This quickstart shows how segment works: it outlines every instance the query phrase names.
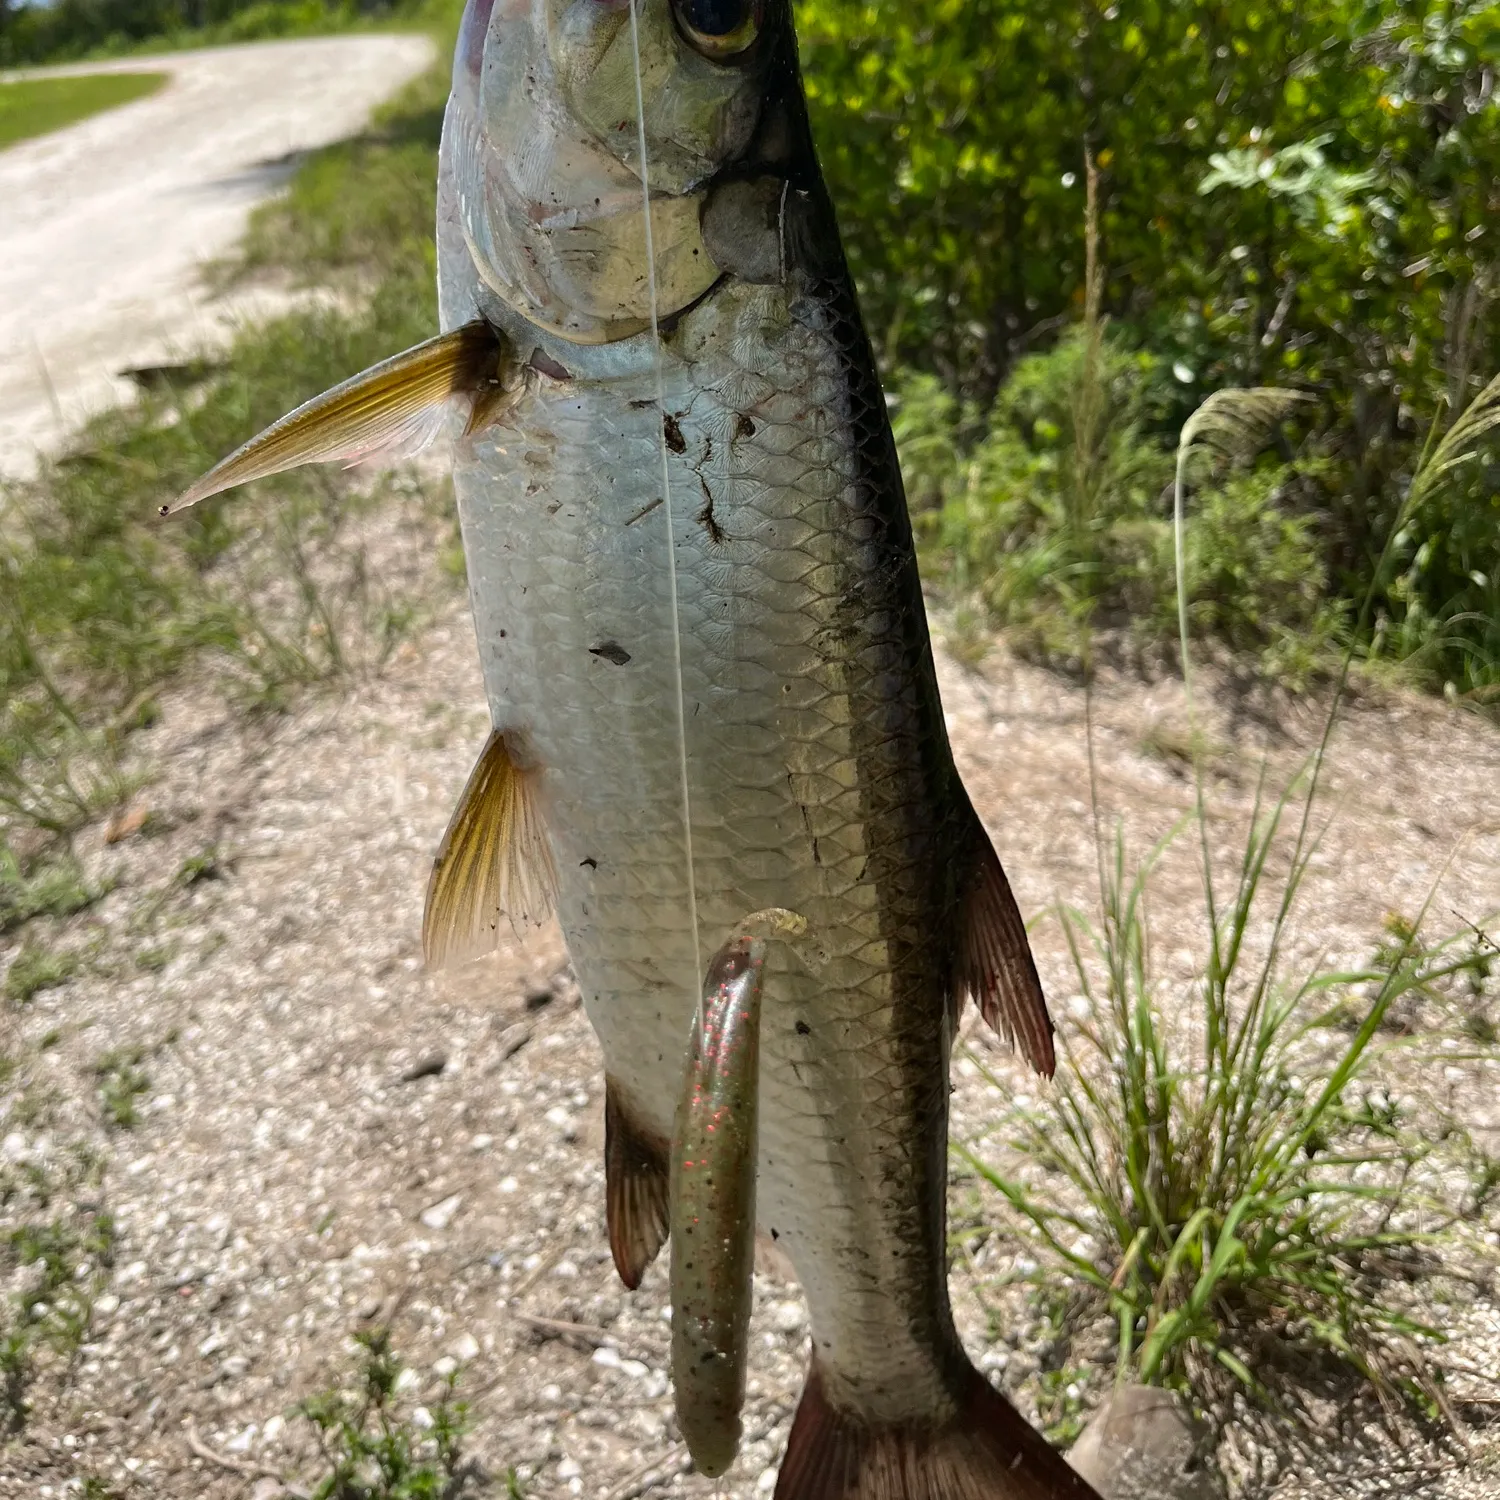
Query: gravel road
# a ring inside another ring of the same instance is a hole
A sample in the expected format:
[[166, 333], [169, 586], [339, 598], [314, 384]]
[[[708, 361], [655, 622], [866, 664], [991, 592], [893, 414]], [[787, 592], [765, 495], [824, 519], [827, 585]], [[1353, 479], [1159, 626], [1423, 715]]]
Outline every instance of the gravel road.
[[168, 71], [172, 81], [148, 98], [0, 152], [0, 464], [0, 474], [23, 474], [85, 414], [131, 394], [119, 370], [153, 362], [216, 337], [251, 310], [242, 302], [213, 301], [201, 284], [200, 264], [228, 250], [243, 232], [251, 208], [286, 182], [300, 153], [356, 132], [377, 104], [429, 63], [433, 48], [426, 37], [394, 35], [327, 38], [186, 52], [66, 71]]

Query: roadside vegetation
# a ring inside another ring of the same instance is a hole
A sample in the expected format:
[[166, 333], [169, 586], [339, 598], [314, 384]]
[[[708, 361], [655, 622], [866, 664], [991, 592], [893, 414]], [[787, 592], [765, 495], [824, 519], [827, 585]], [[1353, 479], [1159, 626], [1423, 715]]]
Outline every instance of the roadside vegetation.
[[0, 83], [0, 150], [26, 139], [49, 133], [94, 115], [154, 94], [167, 82], [167, 75], [159, 72], [137, 72], [56, 78], [24, 79]]
[[[814, 123], [874, 343], [905, 406], [903, 424], [933, 439], [903, 454], [927, 515], [931, 562], [989, 620], [1018, 625], [1046, 650], [1081, 592], [1161, 638], [1163, 470], [1177, 430], [1207, 393], [1227, 386], [1292, 386], [1315, 398], [1256, 473], [1200, 498], [1197, 607], [1221, 638], [1297, 679], [1330, 636], [1351, 641], [1362, 661], [1398, 662], [1425, 684], [1480, 703], [1500, 692], [1500, 467], [1493, 444], [1404, 518], [1382, 575], [1373, 570], [1427, 443], [1455, 420], [1500, 366], [1495, 245], [1500, 118], [1491, 65], [1500, 47], [1500, 9], [1488, 4], [1431, 5], [1427, 0], [1263, 0], [1228, 10], [1190, 0], [1151, 8], [1037, 1], [808, 0], [797, 14]], [[1096, 446], [1095, 549], [1078, 563], [1061, 502], [1080, 431], [1072, 416], [1086, 288], [1086, 149], [1095, 163], [1109, 402], [1089, 431]], [[1349, 610], [1375, 583], [1373, 609], [1357, 628]]]
[[73, 832], [126, 797], [150, 770], [132, 760], [133, 737], [156, 721], [158, 690], [201, 660], [213, 660], [213, 675], [246, 709], [275, 709], [295, 687], [379, 667], [420, 616], [433, 579], [371, 565], [363, 522], [395, 502], [403, 525], [446, 538], [441, 503], [408, 475], [362, 478], [311, 470], [276, 483], [276, 505], [258, 505], [254, 493], [163, 524], [154, 511], [221, 456], [287, 409], [352, 372], [428, 335], [436, 320], [431, 224], [434, 212], [433, 167], [446, 74], [440, 65], [386, 108], [364, 136], [318, 155], [304, 167], [289, 196], [261, 211], [238, 263], [217, 268], [225, 280], [256, 274], [291, 284], [337, 286], [340, 300], [245, 330], [221, 357], [182, 365], [144, 391], [138, 403], [92, 420], [33, 481], [0, 487], [0, 572], [7, 582], [0, 592], [0, 930], [88, 903], [67, 845]]
[[432, 12], [431, 0], [393, 0], [389, 3], [348, 0], [147, 0], [61, 0], [49, 5], [19, 5], [0, 2], [0, 67], [118, 56], [133, 53], [363, 30], [392, 23], [409, 25]]
[[[1097, 915], [1069, 906], [1057, 910], [1078, 985], [1055, 1083], [1038, 1101], [1016, 1100], [985, 1138], [955, 1147], [963, 1169], [989, 1192], [958, 1232], [971, 1247], [1001, 1229], [1038, 1252], [1028, 1263], [1057, 1346], [1041, 1404], [1059, 1438], [1078, 1430], [1082, 1387], [1112, 1362], [1114, 1379], [1175, 1388], [1225, 1430], [1238, 1395], [1311, 1426], [1309, 1393], [1367, 1394], [1465, 1442], [1465, 1420], [1448, 1394], [1443, 1303], [1482, 1295], [1497, 1254], [1485, 1231], [1500, 1208], [1500, 1164], [1435, 1082], [1460, 1058], [1495, 1060], [1493, 1006], [1500, 955], [1484, 924], [1433, 936], [1427, 906], [1413, 917], [1392, 913], [1361, 967], [1297, 961], [1299, 903], [1318, 844], [1325, 757], [1354, 654], [1348, 647], [1338, 672], [1322, 737], [1311, 759], [1278, 797], [1267, 793], [1263, 772], [1228, 899], [1216, 866], [1201, 735], [1189, 734], [1196, 806], [1184, 823], [1201, 851], [1201, 927], [1189, 977], [1167, 978], [1151, 942], [1150, 895], [1155, 866], [1173, 835], [1135, 864], [1094, 805], [1099, 881]], [[1296, 403], [1288, 392], [1259, 388], [1211, 395], [1184, 425], [1170, 488], [1179, 515], [1194, 452], [1243, 463]], [[1428, 451], [1411, 477], [1353, 626], [1363, 623], [1407, 516], [1484, 445], [1500, 421], [1500, 380], [1493, 381]], [[1186, 586], [1175, 601], [1178, 642], [1193, 715], [1190, 663], [1193, 593]], [[1191, 580], [1191, 555], [1165, 544], [1179, 581]], [[1085, 607], [1075, 615], [1086, 637], [1093, 623]]]

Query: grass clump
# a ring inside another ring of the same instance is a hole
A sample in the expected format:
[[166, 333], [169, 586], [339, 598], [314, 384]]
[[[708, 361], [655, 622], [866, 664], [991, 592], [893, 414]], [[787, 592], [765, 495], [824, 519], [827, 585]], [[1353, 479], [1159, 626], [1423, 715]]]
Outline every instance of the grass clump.
[[[1208, 906], [1204, 972], [1186, 996], [1153, 975], [1146, 913], [1152, 859], [1129, 877], [1121, 840], [1103, 876], [1103, 919], [1097, 927], [1073, 911], [1062, 917], [1083, 1006], [1073, 1035], [1063, 1038], [1064, 1065], [1042, 1109], [1014, 1109], [1007, 1126], [1037, 1169], [1023, 1176], [1000, 1169], [973, 1149], [962, 1152], [1076, 1296], [1067, 1327], [1076, 1330], [1101, 1313], [1114, 1323], [1117, 1372], [1147, 1382], [1212, 1389], [1214, 1367], [1260, 1394], [1299, 1365], [1339, 1362], [1385, 1389], [1410, 1387], [1409, 1350], [1441, 1342], [1441, 1333], [1412, 1314], [1396, 1288], [1420, 1267], [1447, 1218], [1416, 1185], [1427, 1151], [1375, 1074], [1380, 1030], [1400, 998], [1466, 971], [1469, 956], [1450, 945], [1417, 946], [1413, 932], [1384, 969], [1338, 974], [1315, 968], [1288, 984], [1279, 948], [1311, 851], [1299, 848], [1285, 882], [1273, 889], [1265, 870], [1286, 810], [1285, 798], [1255, 821], [1244, 848], [1237, 889], [1224, 911]], [[1374, 988], [1352, 1037], [1328, 1029], [1341, 997], [1362, 986]], [[1265, 947], [1251, 942], [1256, 927], [1270, 928]]]
[[0, 1417], [14, 1431], [24, 1426], [30, 1411], [29, 1393], [34, 1382], [50, 1365], [69, 1365], [86, 1336], [92, 1319], [94, 1299], [106, 1281], [113, 1259], [115, 1234], [112, 1216], [103, 1205], [103, 1164], [88, 1148], [77, 1147], [41, 1161], [6, 1162], [0, 1175], [0, 1272], [9, 1284], [9, 1294], [0, 1305]]
[[477, 1465], [463, 1457], [462, 1440], [469, 1427], [467, 1407], [456, 1396], [457, 1370], [445, 1378], [439, 1398], [429, 1406], [404, 1407], [399, 1398], [403, 1367], [392, 1347], [388, 1330], [377, 1329], [355, 1335], [361, 1356], [353, 1387], [329, 1389], [306, 1400], [296, 1410], [313, 1426], [326, 1470], [311, 1492], [314, 1500], [451, 1500], [482, 1478]]
[[115, 108], [157, 92], [167, 81], [169, 75], [159, 72], [81, 75], [76, 77], [19, 79], [0, 84], [0, 149], [59, 129], [106, 110]]
[[12, 961], [6, 975], [4, 991], [6, 999], [16, 1005], [25, 1005], [39, 992], [65, 984], [77, 971], [79, 962], [76, 953], [49, 950], [33, 944], [23, 947]]
[[76, 861], [66, 856], [40, 861], [32, 868], [23, 868], [22, 862], [4, 843], [0, 841], [0, 935], [18, 927], [38, 916], [67, 917], [87, 908], [104, 895], [104, 890], [86, 882]]
[[141, 1066], [147, 1055], [145, 1047], [134, 1046], [111, 1050], [97, 1058], [93, 1068], [101, 1111], [107, 1125], [113, 1129], [126, 1130], [134, 1128], [140, 1120], [136, 1102], [150, 1091], [150, 1078]]

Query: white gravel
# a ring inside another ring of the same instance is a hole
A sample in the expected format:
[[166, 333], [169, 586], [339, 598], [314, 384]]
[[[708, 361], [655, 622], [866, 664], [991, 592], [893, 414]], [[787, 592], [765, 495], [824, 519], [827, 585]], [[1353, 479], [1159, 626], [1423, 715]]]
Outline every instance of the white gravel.
[[375, 106], [430, 63], [433, 44], [421, 35], [330, 37], [187, 52], [78, 69], [36, 71], [167, 71], [173, 76], [162, 91], [0, 153], [0, 474], [23, 474], [85, 414], [130, 396], [132, 388], [117, 372], [221, 339], [225, 328], [254, 311], [243, 300], [213, 301], [201, 284], [199, 265], [226, 252], [242, 234], [251, 208], [285, 184], [299, 154], [359, 131]]

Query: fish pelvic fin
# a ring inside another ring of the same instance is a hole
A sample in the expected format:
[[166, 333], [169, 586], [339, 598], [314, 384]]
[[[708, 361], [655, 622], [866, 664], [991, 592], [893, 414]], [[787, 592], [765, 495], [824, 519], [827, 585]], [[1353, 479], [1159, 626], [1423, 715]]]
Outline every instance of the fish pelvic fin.
[[437, 436], [454, 407], [467, 404], [467, 432], [497, 417], [522, 394], [524, 381], [506, 338], [481, 318], [422, 343], [370, 368], [303, 404], [242, 445], [159, 513], [166, 517], [237, 485], [312, 463], [337, 462], [351, 464], [377, 456], [392, 460], [417, 453]]
[[619, 1276], [626, 1287], [634, 1291], [668, 1236], [669, 1188], [667, 1143], [638, 1127], [622, 1097], [620, 1084], [606, 1075], [605, 1088], [605, 1137], [606, 1209], [609, 1245]]
[[517, 768], [501, 730], [492, 731], [470, 776], [434, 860], [427, 891], [422, 937], [425, 960], [434, 969], [459, 963], [491, 951], [498, 945], [500, 919], [505, 915], [515, 930], [544, 923], [555, 905], [557, 878], [551, 849], [539, 805], [539, 772]]
[[960, 928], [955, 977], [956, 996], [971, 996], [985, 1021], [1043, 1076], [1051, 1077], [1056, 1067], [1052, 1024], [1023, 919], [992, 841], [971, 806], [970, 856], [966, 871], [960, 876]]
[[933, 1426], [874, 1424], [833, 1404], [816, 1356], [797, 1409], [773, 1500], [1100, 1500], [1095, 1491], [965, 1359], [954, 1416]]

